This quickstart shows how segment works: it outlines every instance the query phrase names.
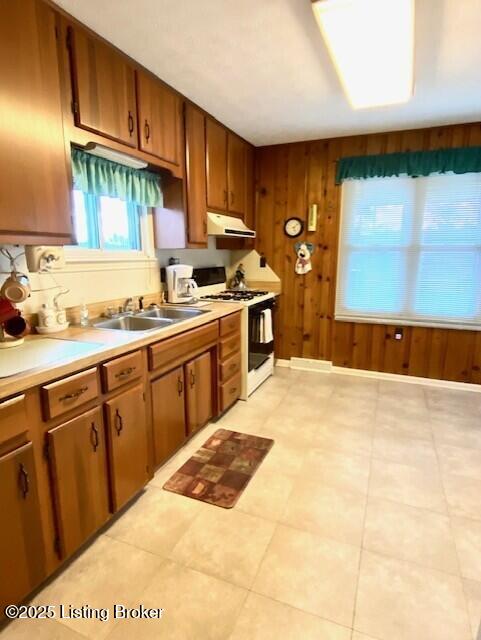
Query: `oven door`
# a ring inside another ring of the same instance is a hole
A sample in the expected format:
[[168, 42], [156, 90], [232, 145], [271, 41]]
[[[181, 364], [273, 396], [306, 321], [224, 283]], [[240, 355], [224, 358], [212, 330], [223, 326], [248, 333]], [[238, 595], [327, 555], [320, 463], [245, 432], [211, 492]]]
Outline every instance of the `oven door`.
[[248, 367], [249, 372], [259, 368], [269, 359], [274, 350], [274, 317], [275, 301], [273, 298], [248, 307], [249, 321]]

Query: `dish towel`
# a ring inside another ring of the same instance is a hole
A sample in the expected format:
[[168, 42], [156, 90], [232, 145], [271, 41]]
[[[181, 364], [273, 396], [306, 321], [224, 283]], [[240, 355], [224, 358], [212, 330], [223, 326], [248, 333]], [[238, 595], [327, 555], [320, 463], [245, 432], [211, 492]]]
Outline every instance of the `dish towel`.
[[265, 343], [269, 343], [273, 341], [273, 332], [272, 317], [272, 313], [271, 309], [266, 309], [262, 311], [261, 318], [261, 342]]

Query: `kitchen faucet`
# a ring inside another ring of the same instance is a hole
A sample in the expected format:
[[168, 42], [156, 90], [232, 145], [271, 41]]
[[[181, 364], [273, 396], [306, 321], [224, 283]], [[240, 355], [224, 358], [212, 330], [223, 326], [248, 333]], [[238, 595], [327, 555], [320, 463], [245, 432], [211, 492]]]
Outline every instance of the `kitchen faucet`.
[[133, 312], [136, 310], [135, 309], [132, 296], [131, 298], [130, 296], [129, 298], [127, 298], [123, 306], [123, 312]]

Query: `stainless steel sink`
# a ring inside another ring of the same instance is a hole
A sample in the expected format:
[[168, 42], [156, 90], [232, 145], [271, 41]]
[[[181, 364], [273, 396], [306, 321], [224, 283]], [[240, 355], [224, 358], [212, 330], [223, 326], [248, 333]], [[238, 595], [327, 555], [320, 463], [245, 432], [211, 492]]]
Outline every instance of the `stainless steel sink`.
[[163, 307], [145, 311], [140, 313], [139, 316], [145, 318], [171, 319], [172, 321], [177, 322], [193, 318], [209, 312], [209, 310], [203, 310], [194, 308]]
[[94, 324], [96, 328], [130, 331], [150, 331], [167, 327], [173, 324], [173, 320], [166, 318], [141, 317], [138, 315], [131, 315], [118, 318], [101, 321]]

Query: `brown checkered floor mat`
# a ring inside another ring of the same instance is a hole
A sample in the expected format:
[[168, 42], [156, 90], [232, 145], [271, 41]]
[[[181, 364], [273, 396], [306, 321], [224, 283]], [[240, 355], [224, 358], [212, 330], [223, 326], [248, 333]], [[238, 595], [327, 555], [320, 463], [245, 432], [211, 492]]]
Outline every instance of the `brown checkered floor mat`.
[[220, 507], [229, 508], [233, 507], [273, 444], [273, 440], [219, 428], [202, 446], [162, 487], [166, 490], [206, 502]]

